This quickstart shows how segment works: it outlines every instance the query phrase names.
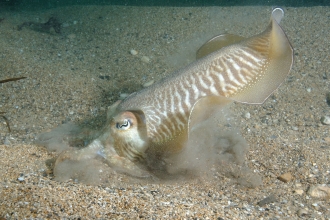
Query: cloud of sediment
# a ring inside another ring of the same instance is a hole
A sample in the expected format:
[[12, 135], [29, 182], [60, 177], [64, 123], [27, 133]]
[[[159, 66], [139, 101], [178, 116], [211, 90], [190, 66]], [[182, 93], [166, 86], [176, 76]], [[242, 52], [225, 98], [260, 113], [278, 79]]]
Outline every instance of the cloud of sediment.
[[[240, 184], [252, 188], [258, 186], [262, 183], [260, 177], [254, 173], [246, 166], [245, 159], [245, 155], [248, 150], [248, 146], [245, 140], [239, 133], [235, 123], [228, 110], [229, 106], [222, 107], [213, 111], [206, 111], [207, 115], [203, 116], [205, 119], [193, 125], [189, 134], [189, 138], [183, 151], [175, 155], [164, 159], [166, 163], [166, 176], [157, 175], [157, 179], [165, 181], [171, 175], [180, 179], [185, 178], [185, 176], [206, 176], [210, 177], [216, 173], [219, 173], [235, 180]], [[113, 174], [124, 171], [110, 166], [106, 162], [107, 158], [99, 155], [98, 150], [86, 150], [86, 147], [74, 147], [74, 142], [83, 142], [91, 138], [88, 136], [84, 137], [87, 133], [85, 128], [72, 124], [66, 124], [54, 129], [50, 132], [39, 135], [37, 142], [40, 145], [44, 146], [50, 151], [56, 151], [60, 155], [53, 168], [54, 174], [57, 181], [65, 181], [70, 179], [89, 184], [98, 184], [108, 182], [116, 182], [112, 178]], [[145, 178], [148, 170], [142, 171], [136, 166], [136, 171], [142, 173], [129, 173], [129, 176], [138, 176], [143, 174]], [[154, 174], [150, 174], [150, 178]]]
[[206, 120], [200, 122], [193, 127], [189, 135], [189, 139], [184, 149], [181, 153], [170, 158], [168, 162], [169, 164], [168, 169], [170, 173], [187, 172], [197, 176], [211, 176], [216, 173], [220, 173], [237, 181], [240, 184], [252, 188], [259, 186], [262, 182], [260, 177], [248, 168], [245, 162], [245, 156], [248, 149], [248, 144], [239, 132], [235, 122], [229, 112], [229, 105], [215, 110], [212, 113], [205, 116]]

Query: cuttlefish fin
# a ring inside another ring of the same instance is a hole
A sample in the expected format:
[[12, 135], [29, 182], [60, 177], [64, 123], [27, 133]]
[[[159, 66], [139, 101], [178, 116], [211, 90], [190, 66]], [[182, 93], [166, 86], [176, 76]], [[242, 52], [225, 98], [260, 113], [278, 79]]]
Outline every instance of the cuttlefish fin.
[[200, 124], [204, 121], [208, 119], [209, 119], [210, 115], [213, 115], [213, 113], [218, 111], [225, 107], [227, 105], [233, 102], [232, 100], [222, 96], [207, 96], [199, 99], [194, 105], [191, 111], [189, 116], [188, 127], [188, 135], [196, 125]]
[[[241, 69], [247, 71], [248, 76], [254, 78], [249, 83], [230, 97], [232, 99], [238, 102], [254, 104], [262, 104], [280, 85], [284, 81], [292, 66], [293, 62], [293, 49], [286, 35], [279, 24], [284, 15], [283, 9], [275, 8], [272, 12], [270, 24], [265, 31], [258, 35], [245, 40], [240, 43], [243, 52], [242, 57], [245, 56], [245, 66], [241, 67]], [[263, 60], [265, 60], [264, 65], [248, 68], [249, 64], [249, 60], [260, 59], [254, 54], [257, 54]]]
[[232, 34], [221, 34], [212, 38], [202, 45], [198, 50], [196, 54], [196, 59], [199, 59], [218, 50], [219, 50], [222, 48], [230, 45], [236, 43], [245, 39], [244, 37]]

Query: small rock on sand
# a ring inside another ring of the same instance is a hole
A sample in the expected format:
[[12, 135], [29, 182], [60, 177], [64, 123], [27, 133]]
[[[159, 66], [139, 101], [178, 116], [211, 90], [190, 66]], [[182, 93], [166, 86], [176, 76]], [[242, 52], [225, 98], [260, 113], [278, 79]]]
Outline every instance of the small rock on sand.
[[310, 187], [307, 193], [312, 197], [322, 199], [330, 198], [330, 187], [329, 187], [325, 185], [315, 185]]
[[145, 63], [149, 63], [150, 62], [150, 58], [146, 56], [143, 56], [141, 59], [141, 61]]
[[154, 85], [154, 80], [151, 80], [143, 84], [143, 87], [148, 87], [152, 85], [153, 83]]
[[139, 52], [133, 49], [131, 51], [130, 49], [130, 54], [133, 55], [137, 55], [138, 53]]
[[282, 174], [282, 175], [278, 177], [279, 180], [285, 183], [286, 183], [292, 180], [293, 177], [292, 177], [291, 173], [286, 173]]

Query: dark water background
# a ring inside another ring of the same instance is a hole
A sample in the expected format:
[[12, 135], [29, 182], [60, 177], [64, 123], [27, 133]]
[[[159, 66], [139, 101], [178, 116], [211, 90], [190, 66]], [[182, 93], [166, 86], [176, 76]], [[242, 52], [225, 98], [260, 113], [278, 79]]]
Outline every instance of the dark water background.
[[139, 6], [174, 6], [178, 7], [185, 6], [250, 6], [255, 5], [291, 7], [323, 6], [330, 5], [330, 0], [243, 0], [201, 0], [197, 1], [185, 0], [162, 0], [164, 1], [156, 0], [0, 0], [0, 7], [8, 7], [12, 10], [31, 10], [45, 8], [51, 8], [63, 6], [78, 5], [116, 5]]

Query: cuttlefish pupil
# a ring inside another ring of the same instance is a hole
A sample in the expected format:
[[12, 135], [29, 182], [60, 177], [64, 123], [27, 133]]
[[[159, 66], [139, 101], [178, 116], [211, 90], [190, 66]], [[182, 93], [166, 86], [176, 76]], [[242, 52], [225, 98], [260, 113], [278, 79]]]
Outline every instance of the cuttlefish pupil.
[[119, 130], [127, 130], [131, 127], [132, 123], [129, 119], [124, 119], [123, 122], [117, 122], [116, 124], [116, 128]]

